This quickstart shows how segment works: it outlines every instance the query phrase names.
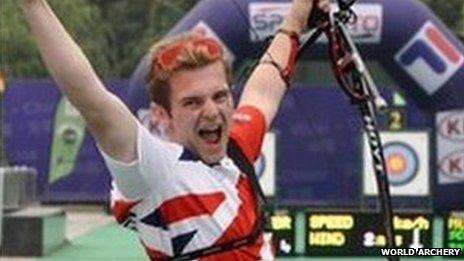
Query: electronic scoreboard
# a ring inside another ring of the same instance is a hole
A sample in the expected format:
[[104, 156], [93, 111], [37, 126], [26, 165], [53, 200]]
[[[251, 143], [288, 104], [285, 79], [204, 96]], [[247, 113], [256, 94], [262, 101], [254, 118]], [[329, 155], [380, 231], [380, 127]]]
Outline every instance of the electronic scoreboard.
[[[380, 252], [380, 248], [386, 248], [387, 240], [383, 230], [382, 218], [379, 213], [341, 212], [310, 212], [306, 214], [306, 255], [315, 255], [320, 256], [337, 255], [358, 256], [373, 255], [378, 256]], [[405, 213], [403, 214], [395, 214], [393, 220], [396, 247], [401, 248], [432, 248], [432, 215], [424, 214], [419, 214]]]
[[279, 211], [275, 211], [270, 217], [270, 227], [273, 234], [273, 240], [276, 251], [277, 256], [295, 256], [295, 229], [296, 231], [295, 222], [295, 212], [290, 211], [286, 210], [281, 210]]
[[464, 256], [464, 216], [464, 212], [449, 212], [444, 215], [444, 220], [443, 224], [444, 224], [443, 236], [444, 238], [443, 242], [445, 248], [461, 248], [463, 251], [461, 251], [461, 256]]
[[[273, 239], [277, 255], [286, 257], [299, 256], [380, 256], [380, 248], [386, 248], [387, 240], [383, 232], [382, 218], [379, 213], [347, 211], [298, 211], [286, 209], [273, 212], [270, 217], [270, 228], [273, 233]], [[433, 216], [428, 213], [396, 213], [393, 220], [396, 248], [432, 248], [432, 238]], [[464, 243], [464, 215], [458, 217], [452, 216], [448, 219], [447, 226], [449, 236], [446, 247], [462, 247]]]

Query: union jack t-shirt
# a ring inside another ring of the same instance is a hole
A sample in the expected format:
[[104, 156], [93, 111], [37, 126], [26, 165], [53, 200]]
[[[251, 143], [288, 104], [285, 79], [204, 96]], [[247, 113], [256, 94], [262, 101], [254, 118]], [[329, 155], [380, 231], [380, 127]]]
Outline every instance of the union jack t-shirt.
[[[137, 161], [127, 164], [119, 162], [102, 153], [113, 178], [112, 201], [112, 210], [119, 223], [136, 231], [148, 255], [152, 260], [166, 258], [237, 239], [249, 235], [257, 221], [256, 204], [251, 185], [246, 175], [240, 171], [231, 158], [225, 156], [218, 164], [211, 166], [204, 163], [181, 145], [163, 140], [151, 134], [146, 128], [139, 124], [137, 138]], [[257, 108], [250, 106], [242, 106], [236, 110], [236, 118], [230, 130], [230, 138], [234, 140], [247, 158], [253, 163], [259, 155], [266, 128], [264, 116]], [[274, 260], [274, 255], [269, 235], [261, 235], [253, 244], [236, 249], [200, 258], [200, 260]]]

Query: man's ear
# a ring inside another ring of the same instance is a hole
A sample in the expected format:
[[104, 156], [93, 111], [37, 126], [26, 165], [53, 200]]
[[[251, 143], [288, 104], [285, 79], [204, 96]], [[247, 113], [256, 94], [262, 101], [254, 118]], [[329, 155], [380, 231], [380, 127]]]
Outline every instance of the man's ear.
[[161, 129], [166, 130], [167, 129], [169, 125], [170, 117], [168, 112], [164, 107], [157, 104], [151, 101], [150, 106], [150, 121], [151, 125]]

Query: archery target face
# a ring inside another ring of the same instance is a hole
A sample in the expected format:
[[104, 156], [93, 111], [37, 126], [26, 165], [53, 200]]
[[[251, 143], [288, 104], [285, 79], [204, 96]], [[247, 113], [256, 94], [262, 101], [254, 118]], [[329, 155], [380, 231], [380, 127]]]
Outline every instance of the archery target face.
[[[381, 139], [384, 146], [384, 155], [390, 186], [390, 191], [392, 196], [427, 196], [429, 192], [429, 137], [427, 132], [381, 132]], [[372, 157], [368, 146], [366, 134], [364, 135], [363, 158], [363, 186], [364, 194], [370, 196], [378, 195], [375, 175], [372, 164]]]
[[408, 145], [404, 143], [398, 142], [396, 142], [385, 144], [384, 149], [384, 155], [386, 163], [388, 176], [389, 181], [392, 186], [400, 186], [406, 184], [410, 181], [416, 176], [418, 168], [418, 160], [417, 155], [413, 148]]

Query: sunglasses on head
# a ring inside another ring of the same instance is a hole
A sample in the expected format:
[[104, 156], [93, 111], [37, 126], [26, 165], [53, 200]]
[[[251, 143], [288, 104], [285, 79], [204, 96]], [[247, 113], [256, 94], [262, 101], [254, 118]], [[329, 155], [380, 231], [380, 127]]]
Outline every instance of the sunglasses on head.
[[218, 59], [222, 57], [222, 49], [218, 42], [211, 38], [197, 36], [178, 42], [169, 45], [160, 52], [155, 58], [156, 65], [161, 69], [165, 71], [173, 71], [181, 67], [184, 62], [181, 58], [186, 53], [196, 53], [201, 52], [207, 59], [212, 61]]

